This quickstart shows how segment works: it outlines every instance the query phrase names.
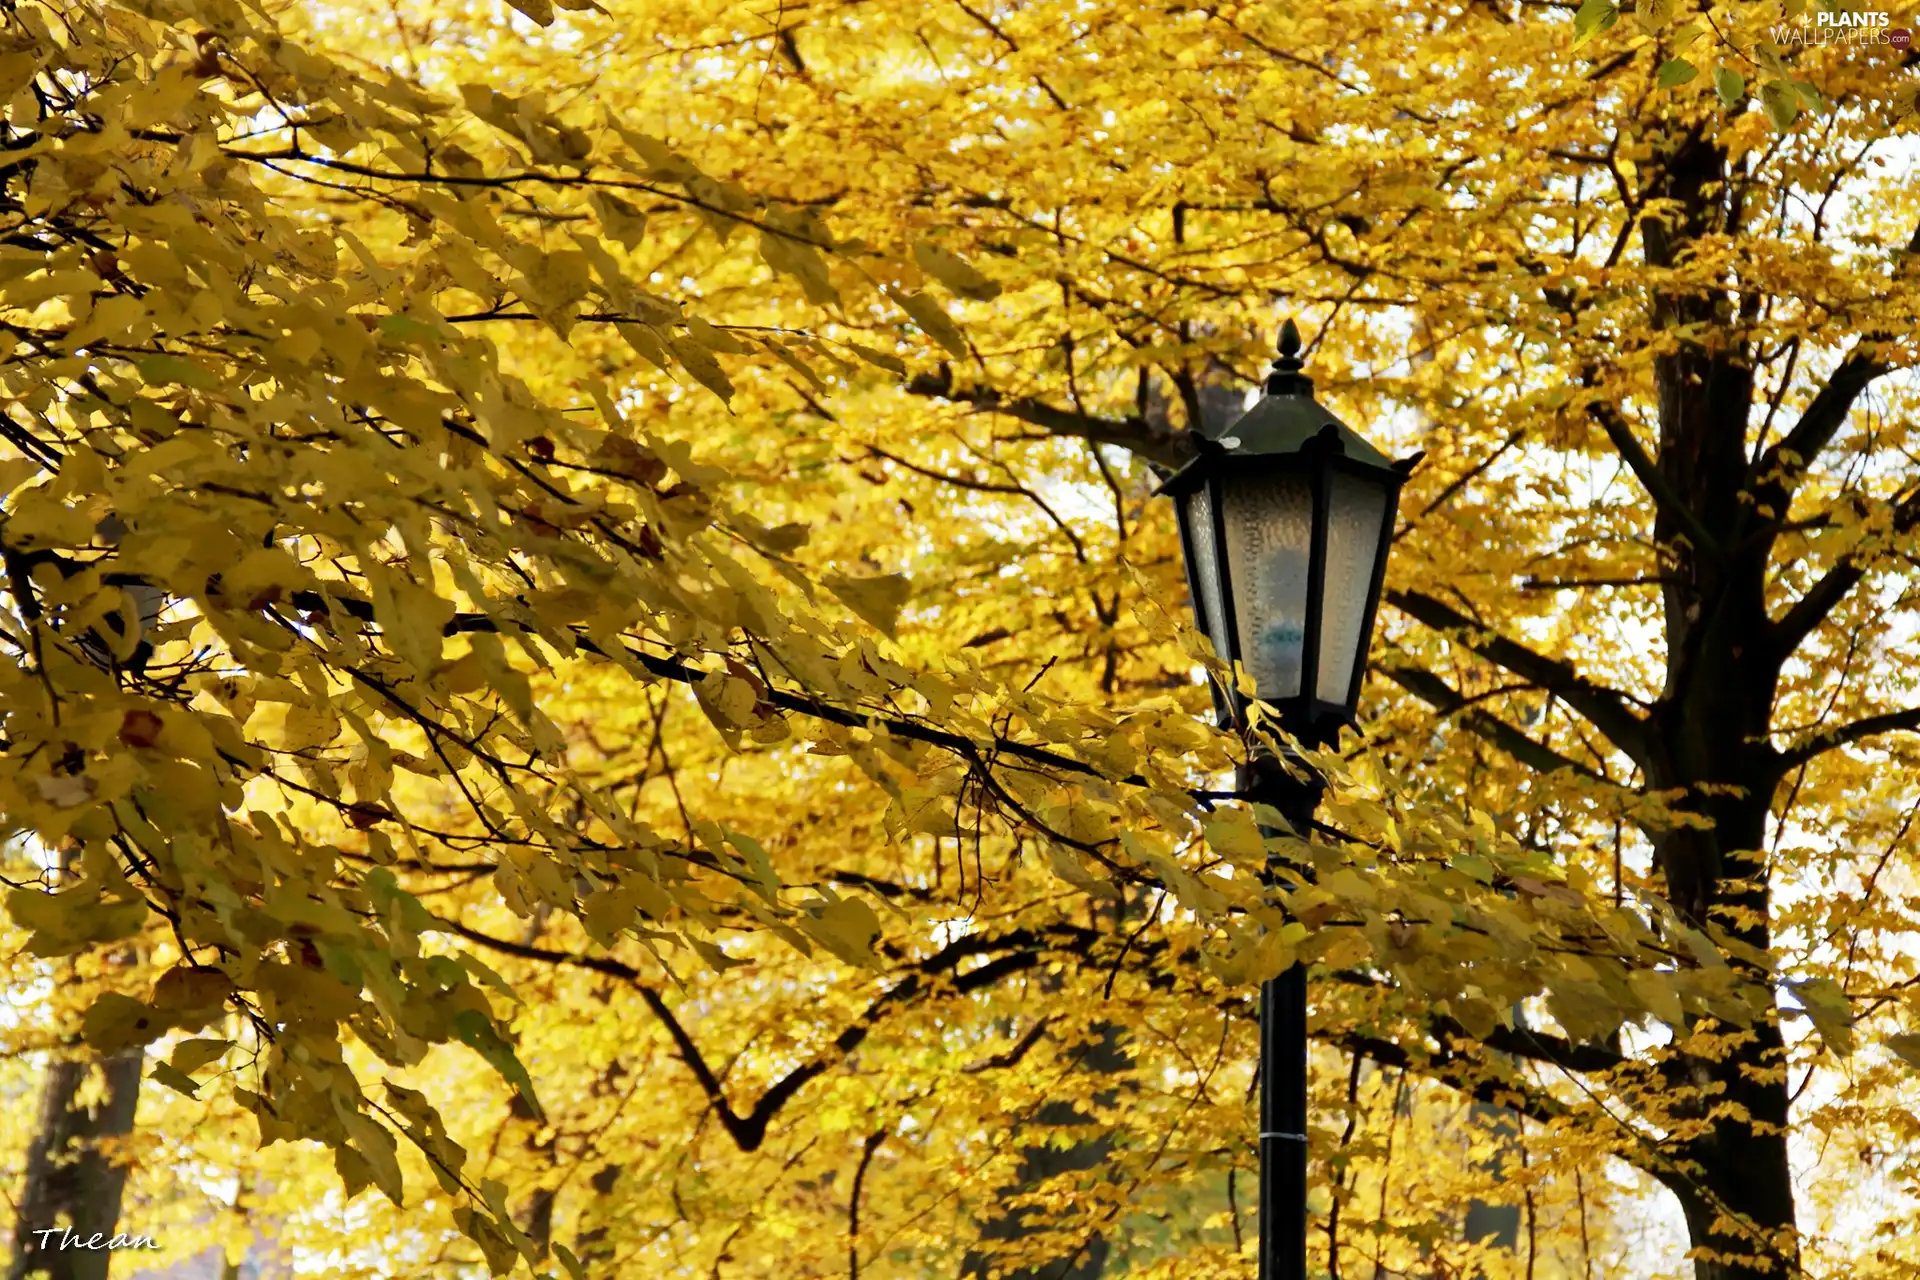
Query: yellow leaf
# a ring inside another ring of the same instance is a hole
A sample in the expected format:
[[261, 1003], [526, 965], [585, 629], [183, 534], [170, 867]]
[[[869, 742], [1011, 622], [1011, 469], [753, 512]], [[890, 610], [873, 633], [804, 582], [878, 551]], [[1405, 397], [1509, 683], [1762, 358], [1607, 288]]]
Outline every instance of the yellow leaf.
[[726, 354], [740, 355], [749, 353], [751, 348], [728, 332], [701, 317], [694, 316], [687, 319], [686, 326], [688, 336], [693, 342], [706, 349]]
[[403, 1179], [397, 1157], [397, 1143], [392, 1133], [383, 1126], [348, 1105], [336, 1103], [336, 1109], [355, 1150], [365, 1159], [374, 1184], [397, 1206], [403, 1204]]
[[831, 393], [831, 388], [812, 367], [786, 346], [775, 340], [765, 339], [760, 343], [763, 348], [801, 375], [814, 390], [823, 395]]
[[637, 249], [644, 239], [647, 225], [645, 213], [620, 197], [596, 191], [588, 199], [599, 216], [602, 228], [628, 250]]
[[641, 357], [664, 372], [671, 372], [672, 359], [663, 336], [650, 325], [628, 322], [616, 324], [615, 329]]
[[822, 581], [851, 611], [880, 630], [890, 635], [894, 633], [899, 614], [910, 594], [910, 582], [904, 575], [890, 574], [876, 577], [856, 578], [833, 575], [826, 576]]
[[190, 1098], [197, 1098], [197, 1091], [199, 1084], [188, 1075], [166, 1062], [158, 1062], [153, 1065], [148, 1074], [149, 1078], [181, 1093]]
[[634, 921], [635, 905], [632, 895], [619, 888], [604, 888], [596, 891], [586, 899], [581, 919], [591, 937], [603, 946], [611, 946], [618, 935]]
[[759, 243], [762, 258], [774, 269], [799, 281], [808, 300], [816, 305], [827, 305], [838, 301], [838, 295], [831, 282], [825, 260], [811, 246], [768, 232], [762, 232]]
[[1344, 969], [1358, 964], [1370, 957], [1372, 949], [1367, 939], [1356, 930], [1338, 929], [1327, 931], [1318, 936], [1322, 942], [1320, 949], [1319, 963], [1332, 970]]
[[1641, 970], [1631, 973], [1628, 982], [1633, 994], [1648, 1011], [1672, 1028], [1681, 1029], [1685, 1026], [1685, 1011], [1679, 994], [1674, 985], [1675, 977], [1668, 973]]
[[676, 335], [668, 339], [668, 345], [673, 355], [693, 377], [725, 403], [729, 403], [735, 390], [730, 380], [714, 355], [706, 348], [691, 340]]
[[389, 570], [369, 571], [375, 612], [386, 641], [394, 653], [423, 675], [441, 663], [445, 628], [454, 616], [455, 607], [431, 590]]
[[907, 372], [907, 367], [904, 362], [894, 355], [876, 350], [858, 343], [849, 342], [846, 345], [865, 361], [903, 378]]
[[137, 933], [148, 916], [145, 902], [102, 898], [98, 884], [83, 884], [53, 895], [34, 889], [12, 889], [5, 898], [8, 914], [18, 926], [33, 931], [26, 948], [30, 954], [47, 957], [75, 954], [101, 942], [113, 941]]
[[872, 946], [880, 931], [880, 923], [872, 908], [856, 898], [842, 898], [819, 907], [808, 932], [842, 960], [852, 964], [865, 965], [873, 962]]
[[234, 982], [219, 969], [180, 965], [168, 970], [156, 981], [151, 995], [152, 1005], [165, 1013], [172, 1025], [187, 1029], [197, 1029], [221, 1015], [227, 998], [235, 991]]
[[34, 790], [43, 801], [57, 808], [67, 808], [85, 804], [98, 792], [97, 780], [84, 774], [65, 775], [41, 775], [33, 779]]
[[170, 1058], [171, 1065], [180, 1072], [189, 1074], [220, 1058], [233, 1043], [223, 1039], [190, 1039], [181, 1042], [176, 1046]]
[[139, 1001], [117, 993], [104, 993], [97, 998], [82, 1017], [82, 1035], [87, 1044], [102, 1055], [112, 1055], [137, 1045], [143, 1045], [159, 1037], [167, 1028], [167, 1021], [160, 1013]]
[[267, 998], [264, 1003], [268, 1016], [276, 1021], [300, 1021], [338, 1022], [348, 1020], [361, 1006], [357, 992], [326, 971], [270, 962], [261, 966], [254, 983]]
[[1224, 808], [1214, 812], [1205, 822], [1203, 827], [1209, 848], [1227, 858], [1264, 864], [1266, 853], [1263, 837], [1251, 814], [1241, 808]]
[[885, 291], [929, 337], [956, 357], [965, 357], [968, 352], [963, 334], [937, 302], [923, 294], [911, 293], [889, 286]]
[[979, 301], [988, 301], [1000, 295], [1001, 287], [955, 254], [929, 242], [922, 242], [914, 246], [915, 260], [923, 270], [960, 296]]

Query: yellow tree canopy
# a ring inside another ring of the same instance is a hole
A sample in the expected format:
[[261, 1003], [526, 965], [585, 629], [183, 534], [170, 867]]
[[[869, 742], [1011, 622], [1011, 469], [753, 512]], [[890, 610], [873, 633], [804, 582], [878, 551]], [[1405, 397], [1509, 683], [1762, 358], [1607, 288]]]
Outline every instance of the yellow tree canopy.
[[[1602, 1157], [1617, 1156], [1679, 1197], [1703, 1278], [1912, 1265], [1903, 1170], [1874, 1164], [1911, 1138], [1909, 818], [1906, 566], [1914, 523], [1912, 57], [1889, 44], [1796, 45], [1773, 28], [1810, 19], [1769, 5], [1264, 8], [560, 6], [529, 2], [270, 12], [243, 4], [19, 4], [5, 20], [4, 369], [5, 757], [15, 988], [60, 984], [23, 1046], [158, 1044], [132, 1201], [210, 1239], [243, 1226], [194, 1206], [220, 1170], [343, 1273], [899, 1274], [1075, 1259], [1141, 1276], [1249, 1270], [1251, 987], [1299, 959], [1316, 965], [1326, 1078], [1319, 1247], [1331, 1266], [1468, 1267], [1481, 1253], [1436, 1223], [1469, 1172], [1429, 1180], [1406, 1144], [1456, 1140], [1433, 1080], [1527, 1117], [1528, 1257], [1604, 1265]], [[1207, 728], [1209, 652], [1182, 624], [1177, 544], [1151, 481], [1257, 377], [1282, 303], [1311, 319], [1320, 392], [1350, 420], [1429, 455], [1405, 497], [1365, 734], [1316, 759], [1333, 787], [1321, 830], [1272, 836], [1226, 792], [1243, 745]], [[354, 1233], [300, 1219], [303, 1204], [381, 1191]], [[1867, 1165], [1886, 1189], [1869, 1227], [1826, 1206]], [[1793, 1184], [1787, 1127], [1840, 1138]], [[323, 1144], [341, 1189], [318, 1191], [306, 1145]]]

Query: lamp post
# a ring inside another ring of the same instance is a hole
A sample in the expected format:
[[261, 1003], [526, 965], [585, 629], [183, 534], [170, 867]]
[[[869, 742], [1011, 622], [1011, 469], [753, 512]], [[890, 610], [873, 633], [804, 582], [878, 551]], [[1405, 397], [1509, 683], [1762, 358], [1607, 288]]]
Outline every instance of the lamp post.
[[[1402, 483], [1419, 457], [1393, 462], [1314, 400], [1312, 381], [1301, 372], [1299, 331], [1289, 319], [1261, 399], [1218, 437], [1193, 430], [1195, 457], [1160, 488], [1177, 503], [1185, 564], [1198, 625], [1223, 660], [1244, 667], [1261, 699], [1277, 710], [1281, 727], [1309, 747], [1329, 744], [1354, 717]], [[1306, 1280], [1307, 1028], [1305, 966], [1298, 964], [1263, 985], [1260, 1009], [1260, 1280]], [[1296, 778], [1277, 758], [1255, 751], [1239, 775], [1238, 788], [1247, 798], [1274, 805], [1299, 832], [1308, 829], [1323, 786], [1309, 771]], [[1248, 699], [1232, 684], [1215, 683], [1216, 708], [1222, 727], [1248, 730]]]

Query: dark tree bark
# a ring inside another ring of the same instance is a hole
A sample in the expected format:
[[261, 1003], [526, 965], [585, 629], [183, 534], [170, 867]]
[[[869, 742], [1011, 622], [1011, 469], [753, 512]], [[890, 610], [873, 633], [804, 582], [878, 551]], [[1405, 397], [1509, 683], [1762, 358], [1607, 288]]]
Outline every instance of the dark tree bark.
[[[14, 1255], [7, 1280], [106, 1280], [112, 1255], [106, 1248], [73, 1247], [76, 1242], [116, 1233], [126, 1175], [125, 1166], [111, 1162], [101, 1150], [101, 1140], [123, 1137], [132, 1130], [145, 1054], [137, 1048], [104, 1060], [55, 1060], [46, 1070], [37, 1130], [28, 1150], [25, 1188], [16, 1222]], [[78, 1102], [87, 1074], [95, 1069], [105, 1073], [105, 1098], [91, 1109]]]
[[[1475, 1198], [1468, 1204], [1462, 1232], [1468, 1241], [1511, 1252], [1517, 1248], [1521, 1223], [1520, 1205], [1494, 1202]], [[1494, 1149], [1480, 1167], [1498, 1177], [1502, 1173], [1506, 1155], [1516, 1148], [1521, 1129], [1520, 1119], [1509, 1109], [1475, 1101], [1471, 1106], [1475, 1127], [1486, 1131], [1494, 1141]]]
[[[1703, 336], [1684, 340], [1656, 363], [1660, 438], [1658, 469], [1670, 496], [1656, 501], [1655, 540], [1673, 550], [1674, 566], [1664, 588], [1667, 670], [1665, 690], [1649, 717], [1644, 768], [1649, 789], [1684, 791], [1686, 807], [1710, 820], [1712, 826], [1656, 832], [1654, 855], [1674, 907], [1697, 928], [1712, 922], [1763, 953], [1771, 947], [1770, 883], [1760, 853], [1781, 764], [1769, 740], [1780, 658], [1759, 640], [1772, 627], [1764, 602], [1771, 539], [1754, 536], [1747, 441], [1755, 381], [1732, 294], [1717, 292], [1658, 297], [1655, 304], [1655, 329], [1685, 328]], [[1741, 1280], [1796, 1272], [1795, 1208], [1787, 1146], [1789, 1099], [1779, 1015], [1770, 1007], [1724, 1058], [1675, 1061], [1674, 1084], [1715, 1092], [1719, 1119], [1678, 1153], [1676, 1185], [1697, 1250], [1697, 1280]], [[1738, 229], [1738, 198], [1727, 196], [1728, 160], [1719, 148], [1689, 134], [1670, 143], [1651, 195], [1673, 201], [1675, 212], [1642, 225], [1646, 258], [1656, 266], [1680, 265], [1703, 235]]]
[[[1113, 1135], [1103, 1131], [1080, 1142], [1055, 1146], [1043, 1142], [1022, 1147], [1014, 1193], [1031, 1192], [1056, 1179], [1085, 1173], [1102, 1165], [1113, 1152]], [[1074, 1248], [1035, 1266], [1002, 1272], [1002, 1280], [1097, 1280], [1103, 1273], [1111, 1245], [1096, 1228], [1077, 1240]], [[1120, 1027], [1100, 1027], [1102, 1037], [1088, 1046], [1074, 1065], [1077, 1072], [1116, 1075], [1130, 1066]], [[1015, 1242], [1032, 1237], [1050, 1225], [1041, 1213], [1026, 1207], [1010, 1207], [988, 1220], [981, 1228], [981, 1239], [991, 1242]], [[1035, 1126], [1062, 1127], [1093, 1125], [1094, 1121], [1069, 1101], [1053, 1101], [1041, 1106], [1029, 1122]], [[962, 1264], [962, 1275], [970, 1279], [991, 1275], [992, 1254], [978, 1249], [969, 1252]], [[1111, 1105], [1113, 1094], [1096, 1096], [1098, 1105]]]

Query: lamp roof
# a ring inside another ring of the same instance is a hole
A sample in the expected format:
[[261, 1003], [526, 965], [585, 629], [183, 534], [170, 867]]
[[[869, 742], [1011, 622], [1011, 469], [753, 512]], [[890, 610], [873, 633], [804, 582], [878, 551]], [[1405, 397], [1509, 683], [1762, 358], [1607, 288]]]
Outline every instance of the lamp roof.
[[1309, 393], [1266, 393], [1239, 419], [1210, 440], [1229, 456], [1264, 456], [1298, 453], [1330, 430], [1347, 459], [1384, 469], [1392, 466], [1392, 460], [1311, 397]]
[[1177, 494], [1189, 488], [1214, 464], [1244, 457], [1275, 457], [1299, 453], [1311, 447], [1333, 446], [1350, 461], [1385, 470], [1396, 466], [1392, 460], [1313, 398], [1313, 383], [1302, 371], [1300, 333], [1290, 318], [1282, 328], [1278, 353], [1260, 399], [1238, 419], [1218, 432], [1194, 431], [1191, 436], [1200, 455], [1166, 480], [1160, 492]]

